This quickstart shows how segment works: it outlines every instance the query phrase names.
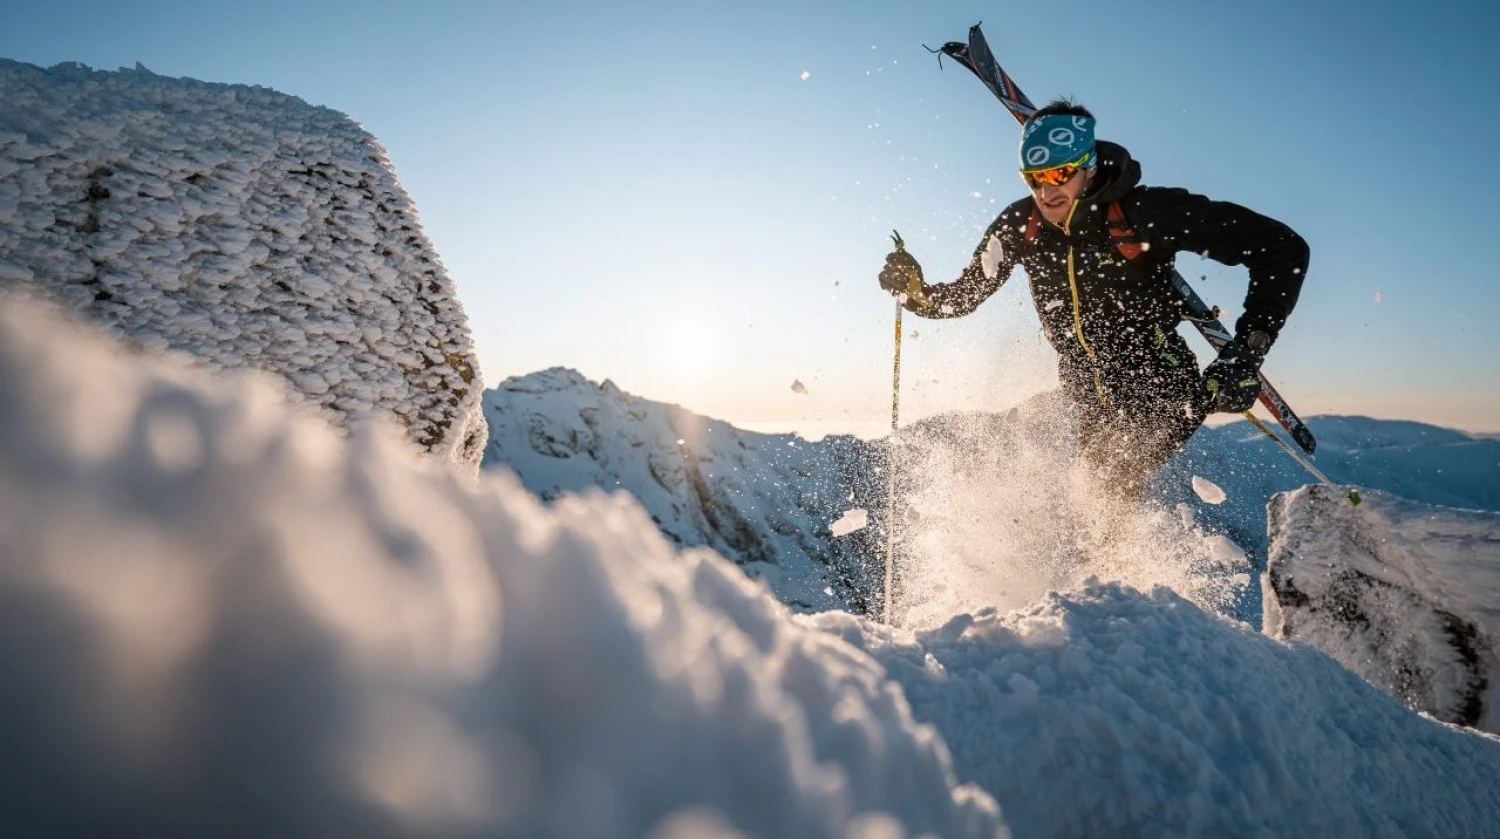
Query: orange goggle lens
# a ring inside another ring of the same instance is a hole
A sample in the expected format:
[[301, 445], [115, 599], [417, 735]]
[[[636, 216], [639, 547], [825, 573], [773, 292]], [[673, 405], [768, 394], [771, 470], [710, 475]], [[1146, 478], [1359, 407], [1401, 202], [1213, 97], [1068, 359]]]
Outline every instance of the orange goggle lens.
[[1035, 189], [1044, 185], [1057, 187], [1065, 184], [1072, 179], [1088, 160], [1090, 153], [1086, 153], [1077, 160], [1059, 166], [1035, 170], [1022, 170], [1021, 175], [1029, 187]]

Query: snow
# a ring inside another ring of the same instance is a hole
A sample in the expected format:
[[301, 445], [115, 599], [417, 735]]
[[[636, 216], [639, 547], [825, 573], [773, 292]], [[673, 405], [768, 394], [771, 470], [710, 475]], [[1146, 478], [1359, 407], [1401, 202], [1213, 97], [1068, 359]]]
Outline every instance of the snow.
[[820, 615], [808, 620], [871, 653], [903, 688], [915, 715], [947, 734], [958, 777], [974, 780], [995, 796], [1016, 836], [1326, 836], [1493, 835], [1500, 801], [1500, 739], [1452, 728], [1410, 712], [1311, 647], [1279, 642], [1207, 613], [1163, 587], [1143, 593], [1113, 584], [1094, 584], [1069, 593], [1056, 593], [1006, 616], [990, 610], [954, 616], [945, 626], [910, 636], [840, 615]]
[[514, 471], [526, 487], [545, 500], [598, 488], [630, 492], [674, 545], [710, 547], [739, 563], [751, 577], [765, 580], [787, 605], [804, 610], [842, 608], [853, 598], [844, 579], [851, 574], [841, 563], [854, 549], [831, 545], [829, 524], [848, 508], [847, 462], [859, 448], [849, 441], [810, 445], [789, 434], [754, 434], [675, 406], [630, 396], [608, 381], [596, 384], [572, 369], [557, 368], [507, 380], [483, 395], [491, 436], [483, 457], [486, 468], [503, 465]]
[[1347, 503], [1340, 488], [1308, 487], [1277, 496], [1271, 505], [1272, 537], [1264, 623], [1268, 634], [1305, 640], [1330, 654], [1349, 669], [1415, 708], [1445, 719], [1500, 733], [1500, 608], [1500, 513], [1443, 508], [1376, 492], [1365, 492], [1358, 507]]
[[[1456, 507], [1500, 508], [1500, 441], [1417, 424], [1314, 417], [1322, 465], [1335, 479], [1423, 498], [1429, 505], [1370, 490], [1358, 508], [1319, 488], [1242, 426], [1204, 430], [1155, 482], [1153, 504], [1142, 512], [1094, 496], [1068, 456], [1056, 408], [919, 422], [883, 445], [754, 434], [557, 369], [509, 380], [483, 396], [492, 427], [482, 475], [472, 474], [486, 434], [468, 329], [454, 291], [380, 145], [345, 116], [268, 90], [66, 66], [0, 67], [0, 431], [0, 703], [8, 822], [26, 833], [258, 834], [652, 836], [1496, 835], [1500, 827], [1500, 739], [1447, 721], [1499, 731], [1500, 515]], [[871, 547], [898, 535], [899, 627], [847, 614], [869, 582]], [[1270, 553], [1264, 636], [1234, 619], [1254, 572], [1246, 554]], [[897, 521], [883, 521], [884, 469], [894, 465], [901, 490]]]
[[[1316, 416], [1306, 419], [1318, 442], [1316, 464], [1336, 483], [1380, 490], [1435, 505], [1500, 511], [1500, 439], [1410, 421], [1382, 420], [1356, 416]], [[1243, 513], [1250, 517], [1241, 524], [1247, 535], [1259, 534], [1263, 550], [1265, 529], [1264, 502], [1277, 492], [1291, 490], [1314, 481], [1309, 475], [1248, 423], [1236, 422], [1223, 426], [1202, 428], [1161, 476], [1158, 488], [1183, 479], [1182, 475], [1198, 475], [1223, 487], [1231, 501], [1217, 515], [1227, 517]]]
[[341, 427], [369, 416], [397, 417], [421, 447], [439, 457], [477, 468], [486, 432], [479, 400], [481, 387], [468, 324], [453, 287], [381, 145], [346, 115], [264, 88], [161, 77], [142, 69], [100, 73], [78, 65], [43, 68], [0, 59], [0, 258], [0, 286], [20, 285], [45, 293], [146, 349], [180, 351], [215, 369], [257, 368], [286, 378], [307, 406]]
[[[895, 450], [899, 507], [896, 511], [899, 623], [924, 629], [944, 623], [954, 614], [994, 607], [1003, 610], [1022, 608], [1053, 591], [1074, 589], [1092, 576], [1122, 581], [1144, 590], [1164, 584], [1209, 610], [1230, 611], [1238, 598], [1239, 576], [1252, 570], [1244, 553], [1197, 522], [1192, 508], [1184, 504], [1156, 504], [1137, 511], [1095, 491], [1099, 484], [1075, 462], [1068, 406], [1058, 395], [1049, 393], [1006, 415], [977, 414], [930, 418], [902, 428]], [[859, 504], [883, 519], [887, 490], [884, 482], [869, 482]]]
[[[1366, 491], [1374, 490], [1433, 505], [1454, 508], [1500, 511], [1500, 439], [1410, 421], [1382, 420], [1356, 416], [1312, 416], [1306, 422], [1318, 440], [1316, 464], [1334, 482]], [[1163, 503], [1191, 502], [1195, 520], [1204, 529], [1227, 536], [1250, 553], [1257, 568], [1264, 570], [1268, 553], [1267, 502], [1277, 493], [1297, 490], [1314, 479], [1259, 431], [1243, 421], [1200, 429], [1184, 449], [1152, 481], [1152, 493]], [[1199, 476], [1224, 488], [1226, 503], [1206, 506], [1191, 501], [1190, 476]], [[1259, 586], [1250, 590], [1239, 613], [1241, 617], [1258, 623], [1262, 612]]]
[[856, 508], [847, 511], [836, 521], [830, 525], [830, 531], [834, 537], [844, 536], [862, 529], [868, 525], [868, 515], [866, 510]]
[[1195, 495], [1206, 503], [1215, 505], [1222, 504], [1227, 498], [1226, 493], [1216, 484], [1204, 478], [1194, 475], [1191, 481], [1193, 491]]
[[[1170, 479], [1184, 471], [1180, 462], [1161, 476], [1152, 502], [1140, 511], [1123, 511], [1088, 492], [1088, 479], [1072, 462], [1067, 418], [1054, 394], [1038, 398], [1002, 417], [982, 414], [924, 420], [901, 430], [895, 445], [835, 439], [819, 443], [737, 434], [734, 444], [707, 448], [680, 436], [670, 451], [688, 462], [772, 460], [799, 443], [804, 459], [796, 468], [763, 473], [753, 502], [744, 509], [793, 509], [807, 494], [828, 499], [830, 474], [850, 489], [832, 508], [830, 525], [803, 530], [794, 544], [808, 560], [776, 578], [777, 592], [818, 588], [855, 612], [878, 612], [883, 604], [888, 479], [883, 466], [893, 453], [897, 461], [896, 621], [926, 632], [963, 613], [1026, 608], [1055, 590], [1074, 591], [1093, 575], [1147, 589], [1165, 585], [1206, 611], [1230, 615], [1255, 626], [1280, 606], [1260, 600], [1266, 533], [1263, 490], [1243, 478], [1295, 487], [1307, 478], [1255, 429], [1210, 429], [1194, 440], [1183, 458], [1228, 477], [1238, 488], [1233, 496], [1198, 474], [1186, 475], [1175, 494], [1201, 503], [1176, 502]], [[1279, 600], [1293, 605], [1309, 596], [1335, 598], [1307, 609], [1298, 622], [1315, 630], [1291, 632], [1280, 618], [1266, 618], [1268, 630], [1314, 643], [1410, 707], [1452, 722], [1478, 726], [1496, 703], [1473, 686], [1495, 680], [1490, 635], [1446, 617], [1469, 612], [1408, 591], [1412, 609], [1362, 606], [1351, 621], [1338, 585], [1286, 590]], [[1413, 461], [1448, 463], [1429, 479], [1434, 493], [1484, 492], [1491, 473], [1483, 449], [1494, 441], [1411, 423], [1335, 417], [1314, 419], [1324, 433], [1323, 458], [1342, 471], [1383, 481], [1386, 471], [1360, 469], [1395, 452]], [[569, 383], [550, 373], [511, 380], [507, 387], [522, 391], [551, 390], [556, 404], [525, 409], [555, 426], [604, 389], [622, 403], [668, 409], [591, 383], [569, 370]], [[621, 457], [590, 441], [579, 486], [650, 486], [648, 459]], [[591, 439], [663, 439], [640, 408], [586, 411]], [[1366, 519], [1345, 548], [1310, 551], [1315, 560], [1345, 575], [1344, 556], [1371, 542], [1400, 552], [1403, 542]], [[562, 485], [512, 453], [526, 448], [502, 444], [489, 464], [514, 462], [528, 488], [554, 498]], [[690, 497], [641, 491], [637, 496], [656, 522], [666, 522], [698, 502]], [[1449, 530], [1412, 550], [1419, 557], [1459, 534], [1487, 545], [1482, 528]], [[1479, 599], [1500, 597], [1500, 589], [1477, 578], [1437, 584], [1468, 586]], [[782, 531], [760, 522], [761, 544], [783, 543]], [[713, 420], [685, 417], [673, 407], [676, 425], [711, 424]], [[729, 505], [743, 505], [747, 492], [717, 494]], [[1251, 534], [1222, 523], [1258, 519]], [[1421, 563], [1417, 576], [1439, 573], [1432, 563]], [[1481, 634], [1484, 644], [1451, 641]], [[744, 563], [745, 558], [726, 546], [721, 552]], [[1453, 448], [1478, 456], [1454, 458]], [[795, 575], [812, 574], [798, 586]]]
[[995, 836], [1002, 823], [991, 797], [954, 779], [943, 739], [911, 718], [906, 701], [873, 660], [827, 634], [799, 624], [760, 586], [708, 550], [675, 552], [629, 496], [594, 493], [543, 506], [507, 475], [471, 478], [417, 459], [389, 427], [360, 426], [346, 442], [322, 423], [288, 414], [281, 384], [264, 375], [203, 376], [165, 361], [131, 357], [24, 301], [9, 297], [0, 308], [0, 545], [0, 651], [8, 665], [0, 690], [7, 823], [31, 836], [112, 831], [159, 835], [217, 835], [249, 828], [260, 835], [462, 835], [640, 836], [659, 825], [718, 819], [738, 831], [766, 836], [890, 836], [889, 827], [954, 837]]
[[[911, 422], [898, 435], [900, 565], [913, 593], [908, 621], [941, 622], [956, 612], [1026, 606], [1052, 589], [1069, 589], [1093, 573], [1144, 588], [1164, 584], [1204, 606], [1259, 626], [1262, 610], [1257, 570], [1266, 567], [1266, 502], [1275, 492], [1299, 488], [1310, 477], [1257, 430], [1244, 423], [1202, 429], [1153, 482], [1151, 504], [1112, 535], [1079, 525], [1108, 506], [1091, 497], [1072, 460], [1071, 419], [1057, 394], [1042, 394], [1005, 415], [974, 413]], [[713, 547], [757, 576], [763, 568], [790, 606], [828, 609], [827, 589], [848, 608], [863, 610], [878, 601], [884, 565], [888, 477], [882, 470], [891, 446], [838, 436], [812, 442], [789, 436], [749, 434], [685, 410], [622, 393], [612, 383], [596, 384], [574, 371], [547, 371], [509, 380], [486, 394], [495, 432], [485, 467], [510, 466], [533, 492], [547, 498], [596, 486], [631, 491], [676, 542]], [[1308, 421], [1320, 436], [1319, 461], [1336, 478], [1449, 506], [1500, 505], [1500, 441], [1421, 424], [1354, 417], [1313, 417]], [[852, 507], [869, 511], [865, 528], [835, 538], [830, 525]], [[746, 524], [731, 543], [713, 534], [713, 518]], [[1216, 506], [1194, 492], [1193, 482], [1220, 487], [1225, 499]], [[800, 557], [772, 568], [756, 558], [772, 555]], [[1077, 561], [1090, 552], [1102, 554], [1091, 567]], [[662, 486], [657, 474], [669, 475], [672, 491]], [[799, 511], [794, 517], [767, 511]]]
[[208, 377], [167, 360], [131, 356], [14, 297], [0, 307], [0, 544], [0, 650], [9, 666], [0, 694], [11, 822], [38, 836], [90, 830], [207, 835], [253, 824], [263, 834], [636, 836], [641, 835], [889, 836], [1100, 835], [1485, 835], [1500, 827], [1500, 741], [1414, 714], [1308, 646], [1274, 640], [1206, 612], [1171, 591], [1090, 583], [1007, 614], [982, 609], [914, 634], [840, 612], [798, 616], [710, 550], [674, 550], [632, 497], [588, 492], [541, 504], [505, 472], [472, 478], [420, 459], [388, 427], [360, 425], [348, 439], [287, 409], [279, 381], [253, 373]]

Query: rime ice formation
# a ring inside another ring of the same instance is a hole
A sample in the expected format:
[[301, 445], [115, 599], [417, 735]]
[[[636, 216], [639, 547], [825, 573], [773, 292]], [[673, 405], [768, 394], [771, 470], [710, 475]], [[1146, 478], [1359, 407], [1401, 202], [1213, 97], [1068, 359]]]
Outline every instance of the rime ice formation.
[[182, 351], [215, 368], [256, 368], [284, 376], [298, 398], [341, 426], [370, 415], [394, 415], [417, 445], [433, 454], [476, 467], [487, 435], [480, 405], [481, 385], [467, 322], [454, 290], [380, 144], [346, 115], [268, 89], [157, 76], [142, 68], [103, 73], [70, 63], [48, 69], [0, 59], [0, 286], [30, 286], [105, 325], [138, 348]]
[[1319, 647], [1354, 672], [1413, 708], [1448, 722], [1500, 733], [1500, 576], [1500, 513], [1435, 506], [1370, 491], [1359, 506], [1350, 505], [1340, 489], [1311, 486], [1276, 496], [1270, 505], [1271, 539], [1269, 566], [1265, 579], [1265, 630], [1274, 637], [1298, 639]]

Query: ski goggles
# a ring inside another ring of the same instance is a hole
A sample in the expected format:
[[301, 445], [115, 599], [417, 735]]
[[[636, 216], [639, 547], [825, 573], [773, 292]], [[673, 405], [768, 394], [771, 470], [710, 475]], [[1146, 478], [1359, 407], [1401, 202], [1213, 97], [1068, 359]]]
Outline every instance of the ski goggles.
[[1028, 186], [1033, 189], [1037, 189], [1044, 185], [1057, 187], [1064, 185], [1091, 161], [1094, 151], [1090, 149], [1077, 159], [1058, 166], [1036, 169], [1021, 169], [1021, 176]]

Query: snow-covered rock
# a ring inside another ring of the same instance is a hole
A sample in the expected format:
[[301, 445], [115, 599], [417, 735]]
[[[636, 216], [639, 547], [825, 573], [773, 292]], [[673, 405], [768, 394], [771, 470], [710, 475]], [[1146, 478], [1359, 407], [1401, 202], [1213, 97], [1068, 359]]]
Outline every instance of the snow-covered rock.
[[1350, 669], [1411, 707], [1446, 721], [1500, 733], [1500, 532], [1500, 514], [1427, 505], [1379, 492], [1364, 492], [1359, 506], [1350, 503], [1339, 488], [1313, 486], [1277, 495], [1270, 505], [1271, 548], [1265, 583], [1265, 631], [1272, 636], [1301, 639], [1324, 650]]
[[476, 468], [486, 436], [480, 402], [481, 385], [468, 325], [453, 288], [380, 144], [346, 115], [268, 89], [162, 77], [143, 69], [100, 72], [72, 64], [49, 69], [0, 59], [0, 284], [32, 287], [107, 326], [138, 348], [182, 351], [218, 369], [258, 368], [284, 377], [297, 397], [341, 426], [370, 415], [396, 417], [419, 448]]
[[509, 467], [524, 485], [545, 500], [594, 488], [628, 492], [644, 507], [666, 537], [679, 546], [707, 546], [742, 566], [751, 578], [764, 579], [786, 604], [802, 610], [845, 608], [860, 595], [855, 584], [865, 565], [852, 541], [834, 539], [832, 527], [850, 507], [851, 482], [861, 471], [863, 444], [850, 438], [830, 438], [813, 444], [794, 435], [751, 433], [669, 404], [650, 401], [623, 392], [611, 382], [594, 383], [572, 369], [556, 368], [506, 380], [486, 393], [483, 401], [491, 433], [483, 461], [486, 468]]

